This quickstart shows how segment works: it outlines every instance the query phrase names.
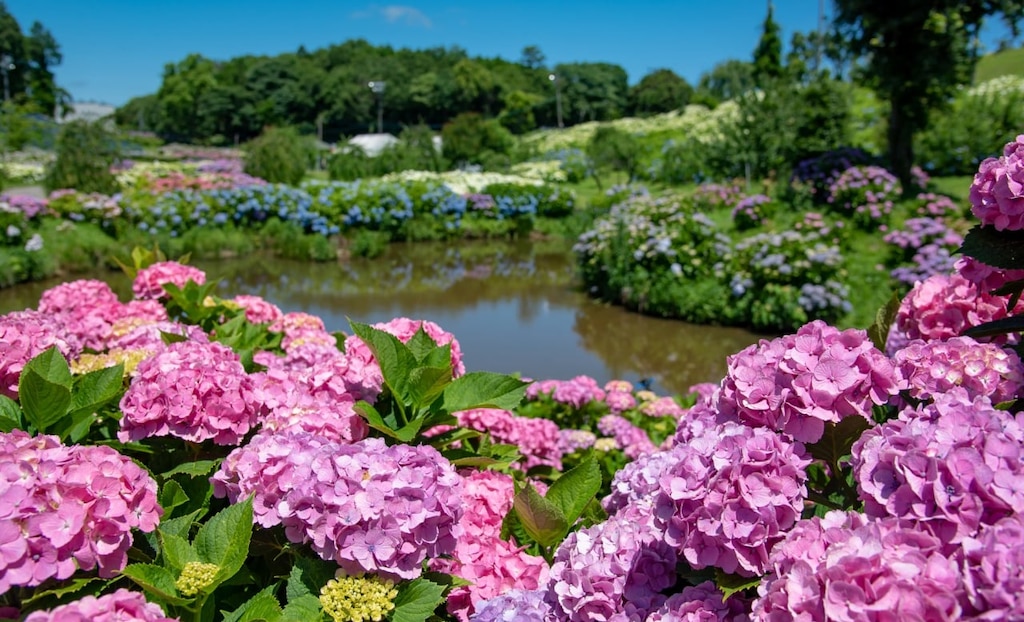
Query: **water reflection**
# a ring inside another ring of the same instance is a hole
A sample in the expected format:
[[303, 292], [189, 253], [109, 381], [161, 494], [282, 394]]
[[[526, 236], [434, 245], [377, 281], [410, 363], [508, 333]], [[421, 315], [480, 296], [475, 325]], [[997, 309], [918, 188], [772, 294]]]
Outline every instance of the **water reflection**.
[[[725, 371], [725, 357], [756, 341], [757, 336], [738, 329], [693, 326], [674, 321], [645, 317], [592, 301], [574, 289], [572, 254], [565, 243], [491, 242], [392, 245], [381, 258], [333, 264], [313, 264], [256, 257], [195, 264], [220, 282], [218, 291], [226, 296], [244, 293], [263, 296], [287, 311], [304, 311], [321, 316], [329, 330], [348, 330], [348, 318], [362, 322], [384, 321], [400, 315], [431, 320], [457, 335], [469, 368], [521, 374], [536, 378], [567, 378], [581, 373], [600, 380], [652, 378], [654, 391], [680, 393], [696, 382], [717, 381]], [[37, 305], [40, 293], [60, 280], [0, 290], [0, 313]], [[105, 272], [83, 276], [107, 280], [124, 299], [128, 297], [131, 285], [122, 274]]]

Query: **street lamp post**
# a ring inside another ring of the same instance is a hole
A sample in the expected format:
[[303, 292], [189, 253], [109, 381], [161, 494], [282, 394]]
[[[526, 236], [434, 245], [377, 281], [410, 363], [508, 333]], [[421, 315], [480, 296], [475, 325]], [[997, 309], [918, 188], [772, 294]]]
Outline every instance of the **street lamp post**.
[[556, 94], [556, 106], [557, 124], [559, 128], [563, 128], [561, 93], [561, 80], [552, 72], [548, 77], [549, 80], [554, 83]]
[[383, 94], [385, 90], [386, 83], [383, 81], [369, 81], [368, 86], [375, 95], [377, 100], [377, 133], [383, 133]]

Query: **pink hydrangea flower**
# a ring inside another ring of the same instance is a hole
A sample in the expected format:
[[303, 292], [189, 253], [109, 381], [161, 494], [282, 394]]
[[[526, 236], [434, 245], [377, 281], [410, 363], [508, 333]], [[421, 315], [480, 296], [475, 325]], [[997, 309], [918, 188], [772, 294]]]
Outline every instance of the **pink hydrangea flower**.
[[336, 442], [354, 442], [365, 438], [369, 431], [366, 421], [354, 410], [355, 399], [349, 394], [341, 376], [331, 373], [331, 366], [320, 365], [296, 371], [272, 368], [252, 375], [254, 387], [254, 402], [259, 405], [261, 426], [263, 430], [276, 432], [289, 431], [303, 431]]
[[489, 434], [495, 442], [516, 445], [524, 457], [524, 470], [540, 465], [546, 465], [560, 470], [563, 451], [560, 432], [558, 425], [548, 419], [521, 417], [504, 409], [480, 408], [453, 413], [461, 426]]
[[972, 206], [972, 212], [983, 224], [992, 226], [999, 230], [1018, 230], [1024, 228], [1024, 135], [1019, 135], [1016, 140], [1005, 145], [1001, 158], [988, 158], [982, 162], [971, 186], [969, 198]]
[[537, 590], [546, 584], [548, 577], [548, 566], [543, 558], [527, 554], [520, 547], [500, 538], [502, 521], [511, 508], [514, 491], [512, 479], [509, 475], [494, 472], [473, 470], [464, 476], [462, 494], [464, 513], [459, 524], [462, 531], [451, 559], [439, 558], [430, 561], [430, 569], [455, 575], [472, 582], [471, 586], [455, 588], [448, 597], [447, 610], [461, 620], [466, 620], [483, 601], [513, 590]]
[[1020, 514], [1014, 514], [981, 529], [978, 536], [964, 539], [962, 552], [965, 590], [961, 600], [966, 618], [979, 620], [1016, 619], [1024, 610], [1024, 517]]
[[969, 337], [954, 337], [946, 341], [925, 342], [916, 340], [894, 354], [893, 360], [900, 375], [906, 382], [909, 395], [916, 400], [927, 400], [957, 387], [965, 389], [970, 397], [983, 396], [990, 398], [994, 404], [1014, 399], [1024, 383], [1024, 366], [1016, 352], [991, 344], [982, 344]]
[[645, 622], [745, 622], [749, 620], [746, 603], [736, 596], [726, 599], [721, 591], [710, 580], [695, 586], [686, 586], [681, 593], [669, 597], [665, 603], [646, 618]]
[[842, 525], [842, 514], [824, 519], [810, 519], [816, 524], [804, 529], [800, 524], [772, 553], [772, 565], [776, 570], [763, 579], [753, 609], [753, 620], [797, 619], [815, 622], [829, 620], [879, 620], [883, 619], [958, 620], [962, 611], [957, 598], [963, 584], [956, 562], [943, 553], [941, 542], [929, 534], [909, 527], [892, 518], [863, 522], [851, 516], [849, 525]]
[[763, 340], [727, 358], [727, 371], [718, 396], [718, 411], [724, 417], [740, 421], [748, 425], [763, 426], [789, 434], [799, 442], [816, 443], [823, 435], [825, 422], [837, 422], [848, 416], [870, 417], [872, 406], [884, 404], [900, 389], [891, 361], [874, 347], [863, 330], [839, 330], [819, 320], [803, 325], [796, 334], [769, 341]]
[[963, 256], [955, 262], [954, 267], [961, 276], [975, 285], [979, 292], [990, 293], [1011, 282], [1024, 279], [1024, 270], [1007, 270], [992, 267], [968, 256]]
[[550, 605], [544, 600], [545, 590], [512, 590], [479, 604], [475, 613], [469, 617], [470, 622], [549, 622], [553, 619]]
[[127, 321], [118, 321], [113, 327], [107, 344], [109, 348], [130, 349], [143, 349], [156, 352], [163, 349], [168, 345], [164, 342], [163, 333], [174, 335], [184, 336], [190, 341], [202, 343], [209, 343], [209, 337], [201, 327], [194, 325], [188, 325], [168, 320], [158, 321], [132, 319]]
[[167, 294], [163, 287], [164, 284], [172, 284], [183, 288], [189, 280], [201, 285], [205, 283], [206, 279], [205, 273], [199, 269], [172, 261], [157, 262], [139, 271], [134, 279], [132, 287], [134, 295], [140, 299], [149, 299], [156, 300], [165, 298]]
[[223, 344], [185, 341], [171, 344], [138, 365], [135, 376], [120, 403], [123, 416], [118, 437], [122, 442], [150, 437], [171, 435], [194, 442], [210, 440], [222, 445], [236, 445], [256, 423], [258, 412], [253, 390], [253, 380], [244, 370], [237, 354]]
[[55, 436], [30, 437], [26, 432], [16, 430], [0, 435], [0, 505], [0, 594], [15, 586], [36, 586], [51, 578], [65, 580], [78, 570], [96, 571], [103, 577], [112, 577], [127, 565], [127, 552], [133, 541], [131, 530], [154, 531], [162, 513], [156, 499], [157, 489], [155, 481], [133, 461], [106, 446], [63, 446]]
[[96, 280], [77, 280], [63, 283], [47, 290], [42, 293], [38, 307], [39, 312], [51, 314], [62, 314], [82, 308], [119, 303], [117, 296], [106, 282]]
[[635, 459], [642, 455], [652, 453], [656, 448], [645, 431], [634, 425], [630, 421], [619, 415], [610, 414], [602, 417], [598, 422], [598, 428], [604, 435], [614, 438], [628, 458]]
[[[1007, 297], [995, 296], [979, 291], [974, 284], [958, 274], [947, 276], [935, 275], [916, 285], [901, 302], [886, 350], [893, 352], [912, 339], [943, 340], [958, 336], [968, 328], [1007, 317]], [[1007, 343], [1006, 335], [985, 340], [995, 343]], [[1024, 311], [1024, 301], [1016, 306], [1013, 313]]]
[[1010, 413], [993, 408], [987, 397], [971, 397], [963, 388], [956, 388], [934, 397], [934, 403], [903, 411], [898, 418], [865, 432], [853, 446], [851, 466], [868, 516], [900, 518], [930, 532], [941, 542], [955, 545], [977, 534], [982, 525], [990, 525], [1009, 515], [1024, 512], [1024, 429]]
[[98, 597], [88, 596], [68, 604], [57, 607], [49, 611], [37, 611], [28, 615], [24, 622], [178, 622], [177, 618], [167, 617], [158, 605], [146, 601], [142, 593], [122, 588], [113, 593]]
[[80, 351], [76, 344], [68, 341], [59, 320], [49, 314], [29, 310], [0, 315], [0, 394], [17, 400], [19, 379], [24, 366], [32, 359], [50, 347], [55, 345], [65, 357], [75, 358]]
[[250, 443], [231, 452], [211, 479], [215, 496], [227, 496], [232, 503], [254, 494], [254, 521], [266, 527], [282, 523], [289, 541], [309, 544], [323, 559], [336, 561], [347, 573], [372, 573], [398, 581], [420, 577], [424, 559], [450, 555], [456, 548], [463, 511], [461, 496], [462, 478], [441, 454], [430, 446], [386, 445], [381, 439], [369, 438], [349, 444], [327, 442], [305, 433], [258, 433]]
[[640, 410], [643, 414], [652, 417], [672, 417], [677, 419], [685, 413], [685, 409], [677, 403], [673, 397], [669, 396], [662, 396], [641, 405]]
[[245, 314], [248, 321], [257, 324], [275, 322], [283, 317], [283, 313], [280, 308], [259, 296], [251, 295], [237, 295], [229, 301], [245, 309]]

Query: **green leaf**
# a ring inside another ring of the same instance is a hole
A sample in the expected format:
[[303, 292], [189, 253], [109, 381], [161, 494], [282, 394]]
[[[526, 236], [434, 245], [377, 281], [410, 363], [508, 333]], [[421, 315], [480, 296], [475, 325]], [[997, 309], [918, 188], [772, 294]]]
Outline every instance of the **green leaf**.
[[450, 362], [447, 367], [418, 367], [410, 371], [408, 378], [409, 401], [414, 413], [430, 405], [437, 397], [441, 395], [445, 388], [452, 380], [452, 372]]
[[452, 381], [443, 392], [443, 409], [451, 413], [475, 408], [488, 407], [512, 410], [522, 401], [528, 383], [509, 375], [490, 372], [470, 372]]
[[304, 622], [317, 621], [321, 619], [322, 607], [318, 597], [311, 595], [303, 595], [293, 600], [289, 600], [282, 613], [282, 622]]
[[230, 578], [241, 568], [248, 554], [253, 528], [253, 517], [252, 496], [243, 502], [228, 506], [210, 519], [199, 529], [194, 541], [194, 547], [201, 561], [215, 564], [220, 567], [213, 584], [218, 584]]
[[163, 331], [160, 331], [160, 335], [161, 339], [164, 344], [169, 345], [176, 343], [187, 341], [188, 337], [182, 334], [175, 333]]
[[50, 430], [59, 436], [62, 440], [73, 443], [77, 443], [88, 435], [93, 423], [96, 419], [94, 412], [85, 411], [72, 415], [67, 415], [56, 423]]
[[[409, 349], [418, 363], [422, 364], [425, 358], [433, 352], [441, 348], [424, 330], [421, 326], [406, 344]], [[445, 346], [449, 348], [449, 362], [450, 360], [450, 346]]]
[[407, 379], [409, 372], [416, 367], [416, 360], [411, 350], [395, 336], [387, 332], [368, 325], [349, 321], [354, 333], [364, 341], [373, 354], [381, 369], [384, 382], [396, 397], [407, 403], [408, 394]]
[[193, 547], [186, 539], [176, 535], [165, 533], [160, 529], [160, 537], [164, 559], [169, 566], [179, 573], [184, 568], [187, 563], [201, 561]]
[[550, 486], [545, 498], [558, 506], [569, 525], [573, 525], [582, 513], [588, 504], [599, 492], [602, 482], [601, 470], [596, 460], [591, 456], [561, 476]]
[[51, 346], [27, 363], [22, 371], [19, 382], [19, 396], [24, 414], [29, 423], [40, 433], [46, 433], [51, 425], [65, 416], [71, 403], [72, 376], [67, 362], [55, 346]]
[[715, 568], [715, 583], [723, 593], [723, 600], [728, 598], [734, 594], [750, 588], [756, 588], [760, 583], [761, 577], [744, 577], [739, 575], [726, 573], [720, 569]]
[[513, 508], [516, 513], [521, 524], [531, 538], [542, 546], [551, 547], [561, 542], [568, 530], [569, 523], [559, 507], [552, 502], [539, 495], [529, 482], [525, 487], [517, 492], [513, 500]]
[[961, 246], [957, 252], [962, 253], [992, 267], [1004, 269], [1024, 269], [1024, 231], [997, 231], [994, 227], [977, 225], [968, 232]]
[[124, 385], [124, 367], [122, 363], [113, 366], [91, 372], [76, 378], [74, 382], [71, 409], [72, 414], [86, 412], [93, 413], [114, 400], [119, 396]]
[[390, 616], [392, 622], [423, 622], [429, 618], [437, 607], [443, 600], [444, 586], [438, 584], [423, 578], [418, 578], [401, 587], [395, 601], [395, 607]]
[[210, 474], [219, 463], [219, 460], [201, 460], [199, 461], [189, 462], [181, 464], [162, 474], [163, 477], [170, 477], [177, 474], [184, 474], [190, 477], [200, 477]]
[[321, 588], [330, 580], [334, 578], [337, 566], [324, 561], [317, 557], [297, 557], [290, 573], [286, 586], [286, 599], [290, 603], [304, 596], [311, 596], [318, 598]]
[[521, 546], [527, 546], [535, 542], [530, 536], [523, 526], [514, 508], [510, 508], [509, 512], [503, 518], [500, 535], [503, 540], [508, 541], [514, 538], [515, 542]]
[[374, 406], [364, 401], [358, 401], [354, 406], [354, 410], [366, 420], [369, 427], [378, 431], [392, 438], [397, 438], [395, 430], [385, 422]]
[[175, 586], [176, 578], [168, 569], [150, 564], [130, 564], [122, 570], [121, 574], [127, 577], [141, 587], [156, 600], [172, 605], [183, 605], [188, 603], [192, 600], [183, 598], [178, 594]]
[[394, 432], [394, 437], [404, 443], [409, 443], [414, 439], [415, 439], [422, 425], [423, 421], [422, 419], [414, 419]]
[[853, 444], [861, 436], [863, 432], [872, 427], [872, 423], [867, 419], [858, 415], [851, 415], [843, 418], [839, 423], [831, 422], [825, 422], [823, 437], [817, 442], [806, 445], [806, 449], [812, 457], [823, 461], [829, 464], [837, 464], [844, 456], [849, 455]]
[[158, 502], [167, 514], [176, 507], [188, 502], [189, 498], [177, 481], [173, 480], [167, 480], [161, 487], [158, 496]]
[[877, 311], [874, 322], [867, 330], [868, 335], [875, 347], [882, 352], [886, 352], [886, 345], [889, 333], [898, 311], [901, 301], [899, 296], [894, 293], [886, 303], [886, 304]]
[[282, 610], [280, 604], [274, 594], [277, 586], [271, 585], [259, 592], [235, 610], [224, 615], [223, 622], [255, 622], [259, 621], [272, 622], [278, 622], [282, 616]]
[[15, 401], [4, 395], [0, 395], [0, 432], [8, 433], [15, 429], [19, 429], [23, 428], [22, 411], [20, 406]]
[[1024, 330], [1024, 316], [1018, 315], [991, 321], [965, 330], [962, 335], [974, 338], [994, 336], [1018, 332]]
[[49, 598], [59, 599], [82, 592], [89, 585], [96, 582], [103, 582], [104, 580], [97, 577], [88, 577], [68, 580], [59, 584], [59, 586], [51, 589], [36, 590], [32, 590], [27, 597], [21, 601], [23, 610], [28, 609], [27, 605]]

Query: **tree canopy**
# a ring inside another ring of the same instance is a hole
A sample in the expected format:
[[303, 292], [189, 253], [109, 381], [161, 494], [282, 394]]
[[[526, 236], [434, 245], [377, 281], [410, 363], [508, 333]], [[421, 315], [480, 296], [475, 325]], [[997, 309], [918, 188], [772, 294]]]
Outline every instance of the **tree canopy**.
[[6, 93], [11, 101], [34, 112], [51, 116], [66, 108], [71, 98], [66, 91], [57, 86], [53, 70], [63, 59], [58, 42], [46, 27], [38, 21], [33, 23], [27, 36], [16, 19], [8, 10], [5, 3], [0, 0], [0, 56], [7, 56], [12, 67], [6, 70]]

